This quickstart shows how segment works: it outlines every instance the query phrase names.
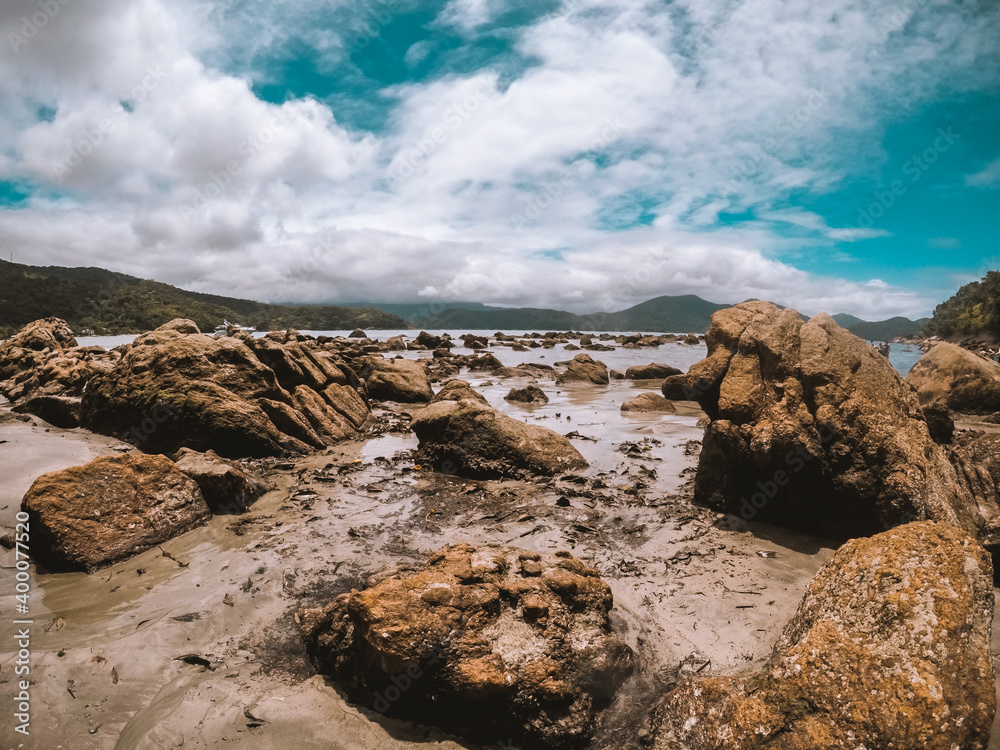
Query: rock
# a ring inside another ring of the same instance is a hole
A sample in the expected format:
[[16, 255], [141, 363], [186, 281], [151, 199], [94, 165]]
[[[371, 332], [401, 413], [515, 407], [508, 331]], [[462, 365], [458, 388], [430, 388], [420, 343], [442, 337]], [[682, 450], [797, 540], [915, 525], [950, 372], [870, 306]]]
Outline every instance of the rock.
[[665, 398], [672, 400], [692, 401], [697, 400], [698, 391], [692, 386], [687, 374], [679, 374], [666, 377], [661, 387], [661, 391]]
[[80, 397], [89, 379], [102, 369], [109, 367], [114, 355], [93, 347], [80, 348], [65, 321], [57, 318], [48, 318], [30, 323], [0, 346], [0, 392], [13, 402], [48, 396]]
[[815, 750], [819, 748], [892, 748], [899, 750], [986, 750], [996, 707], [994, 667], [990, 649], [990, 628], [994, 608], [991, 559], [966, 533], [946, 524], [918, 521], [869, 538], [849, 541], [818, 573], [761, 672], [747, 676], [685, 679], [667, 698], [660, 717], [661, 732], [653, 748], [673, 748], [678, 740], [691, 750]]
[[634, 366], [627, 368], [625, 375], [625, 379], [664, 379], [670, 376], [682, 374], [680, 369], [664, 364], [653, 363], [648, 365]]
[[642, 393], [634, 398], [623, 403], [620, 409], [621, 412], [642, 413], [675, 413], [676, 409], [671, 401], [656, 393]]
[[22, 500], [22, 509], [29, 514], [32, 552], [47, 564], [57, 569], [81, 569], [89, 572], [137, 554], [202, 524], [211, 514], [196, 482], [178, 470], [167, 457], [131, 452], [122, 455], [98, 457], [88, 464], [42, 475], [35, 481]]
[[32, 414], [57, 427], [70, 429], [80, 427], [80, 409], [81, 399], [77, 397], [55, 396], [36, 396], [25, 399], [13, 407], [13, 411], [26, 414]]
[[387, 339], [385, 343], [385, 349], [392, 351], [401, 351], [406, 349], [406, 346], [401, 335], [397, 335]]
[[449, 348], [453, 345], [451, 341], [445, 337], [432, 335], [425, 331], [421, 331], [414, 340], [414, 344], [418, 345], [430, 350], [442, 348]]
[[953, 439], [955, 428], [954, 421], [950, 414], [948, 407], [940, 403], [924, 404], [922, 411], [931, 437], [937, 444], [950, 444]]
[[[90, 430], [128, 440], [144, 450], [173, 454], [183, 446], [200, 451], [212, 450], [225, 457], [278, 455], [291, 451], [304, 451], [356, 433], [354, 425], [344, 416], [357, 410], [356, 394], [343, 403], [335, 399], [336, 392], [324, 387], [324, 398], [303, 398], [303, 385], [290, 386], [302, 377], [319, 388], [332, 379], [294, 342], [284, 346], [270, 338], [252, 340], [265, 342], [260, 350], [280, 369], [292, 392], [283, 388], [274, 370], [262, 363], [244, 341], [234, 338], [181, 333], [164, 327], [138, 337], [112, 371], [95, 376], [88, 385], [81, 407], [81, 423]], [[305, 404], [338, 429], [318, 436], [309, 428], [307, 416], [298, 410]], [[347, 376], [338, 368], [335, 372], [346, 382]], [[308, 359], [311, 367], [300, 366]]]
[[467, 364], [470, 371], [495, 371], [503, 368], [503, 364], [493, 353], [488, 353], [476, 358], [470, 359]]
[[257, 499], [268, 491], [268, 486], [261, 478], [246, 471], [238, 463], [223, 459], [212, 451], [200, 453], [184, 447], [174, 457], [175, 467], [197, 483], [207, 504], [214, 513], [242, 513]]
[[588, 463], [565, 437], [543, 427], [525, 424], [477, 401], [467, 399], [458, 401], [443, 401], [429, 405], [412, 420], [411, 427], [419, 441], [417, 455], [422, 463], [433, 466], [437, 471], [473, 478], [521, 478], [537, 474], [552, 475], [587, 468]]
[[985, 414], [1000, 411], [1000, 365], [981, 357], [956, 345], [945, 342], [938, 342], [913, 366], [905, 381], [915, 388], [922, 404], [939, 404], [958, 412]]
[[549, 400], [546, 394], [539, 388], [533, 385], [529, 385], [521, 389], [511, 389], [508, 394], [504, 397], [506, 401], [529, 403], [548, 403]]
[[583, 353], [576, 355], [567, 365], [567, 370], [559, 375], [556, 382], [560, 384], [568, 382], [581, 381], [587, 381], [597, 384], [609, 384], [609, 378], [608, 369], [604, 363], [593, 359], [589, 354]]
[[[823, 313], [804, 323], [797, 312], [754, 301], [714, 313], [707, 338], [708, 357], [690, 368], [686, 379], [709, 418], [695, 480], [695, 499], [714, 508], [838, 539], [869, 535], [906, 521], [930, 519], [950, 522], [975, 534], [983, 534], [1000, 514], [993, 480], [972, 465], [952, 463], [953, 454], [932, 440], [915, 394], [886, 359]], [[984, 543], [999, 544], [1000, 538], [979, 537]]]
[[355, 328], [349, 335], [348, 333], [348, 338], [354, 338], [367, 339], [368, 337], [365, 331], [359, 328]]
[[412, 574], [390, 573], [369, 589], [341, 595], [323, 607], [297, 612], [307, 649], [318, 668], [338, 681], [351, 699], [390, 715], [431, 724], [489, 744], [501, 737], [515, 746], [569, 749], [585, 747], [594, 730], [599, 713], [634, 669], [633, 652], [612, 630], [608, 615], [614, 603], [611, 590], [594, 571], [566, 552], [545, 555], [509, 547], [458, 544], [432, 555], [424, 569]]
[[158, 327], [156, 330], [165, 331], [172, 331], [184, 335], [201, 333], [200, 328], [191, 320], [178, 318], [170, 321]]
[[453, 379], [446, 382], [435, 396], [431, 399], [431, 403], [436, 403], [442, 401], [459, 401], [465, 399], [470, 399], [488, 405], [488, 400], [481, 394], [473, 389], [467, 381], [459, 379]]
[[403, 403], [428, 403], [434, 395], [431, 386], [426, 366], [421, 362], [399, 358], [395, 359], [388, 359], [377, 357], [365, 357], [359, 375], [367, 384], [369, 397], [378, 400], [391, 401]]

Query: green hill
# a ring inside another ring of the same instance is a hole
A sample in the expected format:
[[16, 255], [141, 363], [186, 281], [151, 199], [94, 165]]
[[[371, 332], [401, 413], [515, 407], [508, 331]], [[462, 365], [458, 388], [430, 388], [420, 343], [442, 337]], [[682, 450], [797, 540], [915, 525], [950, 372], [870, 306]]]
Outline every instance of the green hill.
[[894, 317], [886, 320], [873, 322], [862, 321], [849, 327], [850, 331], [861, 338], [872, 341], [886, 341], [899, 337], [920, 336], [924, 327], [929, 321], [929, 318], [922, 318], [915, 321], [904, 317]]
[[610, 313], [599, 312], [581, 315], [552, 309], [526, 308], [502, 308], [470, 305], [469, 309], [456, 307], [414, 320], [418, 327], [433, 329], [551, 330], [643, 331], [656, 332], [703, 332], [709, 329], [712, 313], [728, 306], [709, 302], [693, 295], [657, 297], [622, 311]]
[[395, 315], [372, 309], [313, 305], [292, 307], [187, 291], [165, 284], [93, 267], [83, 268], [40, 267], [0, 261], [0, 337], [9, 336], [27, 323], [40, 318], [53, 316], [65, 319], [76, 333], [90, 331], [102, 335], [136, 333], [151, 330], [174, 318], [191, 318], [202, 330], [211, 331], [225, 319], [262, 330], [294, 328], [310, 330], [377, 329], [408, 328], [406, 321]]
[[956, 294], [936, 307], [932, 318], [926, 325], [924, 331], [927, 335], [939, 336], [943, 338], [980, 338], [984, 340], [997, 340], [1000, 336], [1000, 271], [990, 271], [979, 281], [972, 282], [960, 288]]

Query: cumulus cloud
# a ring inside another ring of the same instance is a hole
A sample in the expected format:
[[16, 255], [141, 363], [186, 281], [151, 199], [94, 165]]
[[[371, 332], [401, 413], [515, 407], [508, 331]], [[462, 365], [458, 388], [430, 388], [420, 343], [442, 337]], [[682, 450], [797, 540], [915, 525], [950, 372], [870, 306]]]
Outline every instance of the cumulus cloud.
[[[299, 42], [328, 62], [352, 60], [352, 42], [366, 23], [377, 33], [418, 4], [396, 0], [360, 10], [335, 0], [304, 7], [287, 1], [124, 0], [112, 5], [83, 0], [9, 0], [0, 27], [0, 180], [26, 182], [34, 192], [26, 203], [0, 210], [0, 229], [23, 262], [100, 265], [201, 290], [279, 301], [428, 300], [555, 306], [583, 312], [619, 309], [659, 294], [693, 293], [720, 302], [763, 297], [810, 312], [846, 310], [871, 317], [922, 312], [932, 303], [918, 294], [886, 285], [819, 277], [793, 267], [794, 257], [806, 243], [826, 248], [888, 236], [885, 230], [830, 226], [823, 216], [786, 204], [791, 193], [831, 191], [846, 175], [844, 140], [857, 132], [878, 132], [887, 107], [924, 101], [936, 82], [984, 67], [997, 14], [927, 2], [903, 13], [875, 1], [754, 0], [638, 4], [624, 0], [574, 0], [507, 35], [514, 54], [531, 63], [511, 78], [494, 65], [443, 71], [427, 79], [386, 82], [375, 97], [386, 109], [385, 127], [370, 132], [347, 125], [334, 102], [308, 96], [272, 104], [256, 88], [277, 75], [266, 62]], [[432, 26], [454, 28], [469, 37], [513, 6], [500, 0], [450, 0]], [[876, 138], [849, 150], [860, 170], [886, 159]], [[434, 49], [422, 40], [399, 50], [403, 68], [425, 64]], [[996, 161], [966, 181], [973, 186], [995, 185]], [[750, 212], [738, 226], [725, 226], [723, 214]]]

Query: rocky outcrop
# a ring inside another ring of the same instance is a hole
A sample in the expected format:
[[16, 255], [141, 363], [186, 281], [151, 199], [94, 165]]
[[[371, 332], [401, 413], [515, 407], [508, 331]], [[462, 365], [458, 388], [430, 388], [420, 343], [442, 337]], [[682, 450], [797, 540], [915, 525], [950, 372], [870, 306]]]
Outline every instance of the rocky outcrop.
[[[695, 482], [695, 500], [749, 519], [764, 520], [835, 538], [869, 535], [909, 520], [933, 519], [949, 522], [981, 535], [999, 513], [992, 481], [982, 469], [957, 461], [948, 449], [933, 442], [916, 396], [885, 358], [823, 314], [804, 323], [797, 312], [762, 302], [749, 302], [715, 313], [707, 338], [708, 357], [690, 368], [685, 379], [711, 421], [705, 434]], [[984, 542], [1000, 543], [1000, 539], [981, 537]]]
[[465, 399], [470, 399], [488, 405], [488, 400], [481, 394], [473, 389], [467, 380], [456, 379], [452, 379], [443, 384], [437, 394], [431, 399], [431, 403], [435, 403], [443, 401], [459, 401]]
[[197, 483], [207, 504], [214, 513], [242, 513], [256, 500], [268, 491], [269, 487], [260, 477], [244, 469], [239, 463], [223, 459], [212, 451], [201, 453], [185, 448], [174, 455], [175, 467]]
[[625, 379], [664, 379], [671, 376], [682, 374], [682, 371], [677, 368], [664, 364], [651, 363], [647, 365], [634, 366], [627, 368], [624, 375]]
[[196, 481], [181, 473], [166, 456], [129, 453], [124, 455], [98, 457], [88, 464], [42, 475], [35, 481], [22, 500], [22, 509], [28, 513], [31, 530], [32, 551], [40, 560], [57, 569], [81, 569], [89, 572], [139, 553], [204, 523], [211, 515]]
[[533, 385], [529, 385], [524, 388], [518, 389], [512, 388], [504, 398], [508, 401], [526, 403], [532, 403], [543, 404], [548, 403], [549, 400], [546, 394], [539, 388]]
[[643, 393], [630, 400], [624, 402], [619, 411], [630, 413], [675, 413], [676, 409], [672, 402], [660, 395], [655, 393]]
[[372, 399], [405, 403], [427, 403], [434, 396], [426, 366], [421, 362], [399, 358], [391, 359], [376, 356], [364, 358], [359, 375], [366, 382], [369, 395]]
[[[93, 377], [82, 400], [81, 423], [91, 430], [128, 440], [147, 452], [173, 453], [185, 446], [199, 451], [213, 450], [225, 457], [277, 455], [289, 451], [302, 452], [357, 435], [368, 416], [368, 407], [355, 390], [344, 384], [350, 381], [350, 369], [328, 359], [325, 352], [309, 352], [296, 336], [283, 345], [271, 339], [242, 340], [232, 337], [214, 337], [180, 332], [177, 321], [138, 337], [112, 371]], [[262, 362], [248, 344], [252, 346], [278, 370]]]
[[31, 396], [18, 402], [13, 411], [24, 414], [32, 414], [57, 427], [64, 428], [75, 428], [80, 426], [80, 417], [81, 399], [77, 397], [57, 396]]
[[905, 380], [915, 388], [922, 404], [943, 405], [954, 411], [970, 413], [988, 414], [1000, 411], [1000, 366], [954, 344], [942, 342], [936, 344], [914, 365]]
[[608, 369], [604, 363], [593, 359], [589, 354], [583, 353], [576, 355], [571, 361], [564, 363], [568, 368], [558, 376], [556, 382], [560, 384], [571, 382], [590, 382], [596, 384], [609, 384], [609, 378]]
[[464, 399], [457, 401], [443, 401], [429, 405], [412, 420], [411, 427], [420, 442], [416, 454], [420, 461], [440, 472], [474, 478], [520, 478], [535, 475], [553, 475], [585, 468], [589, 465], [568, 439], [546, 428], [521, 422], [475, 400]]
[[105, 351], [99, 347], [80, 347], [65, 321], [57, 318], [46, 318], [29, 324], [11, 338], [0, 344], [0, 392], [12, 401], [23, 405], [22, 410], [50, 421], [47, 416], [55, 418], [58, 422], [50, 422], [62, 427], [77, 426], [64, 405], [38, 400], [52, 397], [79, 398], [88, 382], [96, 373], [110, 369], [119, 355]]
[[425, 568], [411, 575], [392, 571], [367, 590], [342, 595], [322, 608], [299, 610], [298, 616], [309, 653], [320, 670], [336, 679], [352, 699], [381, 712], [439, 726], [468, 737], [493, 743], [500, 737], [511, 746], [564, 749], [584, 747], [595, 729], [599, 712], [634, 669], [631, 649], [613, 633], [608, 616], [613, 604], [612, 592], [596, 573], [567, 552], [543, 555], [516, 548], [459, 544], [433, 554]]
[[690, 750], [815, 750], [819, 748], [891, 748], [898, 750], [986, 750], [995, 711], [995, 678], [989, 638], [994, 605], [991, 560], [974, 538], [949, 525], [920, 521], [844, 545], [816, 576], [762, 671], [750, 676], [687, 679], [667, 698], [659, 717], [660, 735], [652, 747], [665, 750], [679, 741]]

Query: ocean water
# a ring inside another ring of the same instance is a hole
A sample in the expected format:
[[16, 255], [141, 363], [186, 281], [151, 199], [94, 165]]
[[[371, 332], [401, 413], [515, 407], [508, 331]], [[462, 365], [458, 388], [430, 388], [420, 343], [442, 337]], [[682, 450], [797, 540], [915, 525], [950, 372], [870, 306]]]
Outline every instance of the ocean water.
[[[665, 344], [657, 348], [624, 349], [611, 342], [606, 342], [616, 347], [612, 352], [587, 352], [596, 359], [602, 361], [611, 369], [623, 372], [630, 366], [648, 364], [654, 362], [668, 364], [685, 371], [693, 364], [706, 356], [707, 350], [703, 341], [696, 345], [678, 344]], [[552, 364], [571, 359], [578, 351], [566, 351], [561, 344], [551, 349], [530, 349], [525, 352], [515, 352], [506, 346], [492, 346], [488, 349], [506, 366], [528, 363]], [[924, 353], [918, 345], [892, 343], [890, 347], [890, 361], [901, 376], [905, 376]], [[80, 346], [96, 345], [108, 349], [134, 341], [135, 335], [77, 337]], [[399, 335], [406, 341], [412, 340], [420, 331], [412, 329], [400, 330], [372, 330], [369, 336], [380, 341]], [[497, 330], [442, 330], [427, 330], [433, 335], [450, 334], [457, 342], [457, 336], [468, 333], [493, 337]], [[314, 336], [348, 337], [349, 330], [324, 331], [302, 330], [302, 333]], [[430, 358], [431, 352], [418, 352], [405, 351], [396, 353], [405, 357], [415, 359]], [[532, 331], [506, 330], [499, 333], [519, 337]], [[473, 353], [472, 349], [466, 349], [460, 341], [454, 349], [458, 353]], [[589, 332], [595, 343], [599, 343], [600, 332]], [[263, 336], [267, 332], [256, 332], [255, 336]], [[639, 332], [621, 332], [626, 335]]]

